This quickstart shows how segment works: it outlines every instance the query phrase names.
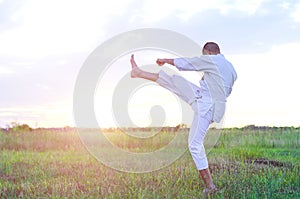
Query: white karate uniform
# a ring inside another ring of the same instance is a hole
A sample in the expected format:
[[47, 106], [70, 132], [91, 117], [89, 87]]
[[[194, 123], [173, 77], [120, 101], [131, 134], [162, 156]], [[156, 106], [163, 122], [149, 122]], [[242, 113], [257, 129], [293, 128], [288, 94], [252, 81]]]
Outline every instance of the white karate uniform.
[[162, 71], [159, 72], [159, 77], [156, 82], [163, 87], [178, 95], [181, 99], [190, 104], [194, 112], [193, 121], [191, 125], [188, 141], [189, 149], [196, 166], [198, 170], [202, 170], [208, 168], [208, 163], [203, 143], [205, 136], [210, 124], [213, 122], [220, 122], [225, 112], [225, 108], [226, 98], [230, 95], [234, 81], [238, 77], [232, 64], [226, 60], [222, 54], [216, 55], [207, 55], [191, 58], [180, 58], [174, 59], [174, 64], [177, 69], [183, 71], [200, 71], [204, 72], [203, 79], [199, 81], [200, 87], [188, 81], [182, 77], [177, 75], [171, 76]]

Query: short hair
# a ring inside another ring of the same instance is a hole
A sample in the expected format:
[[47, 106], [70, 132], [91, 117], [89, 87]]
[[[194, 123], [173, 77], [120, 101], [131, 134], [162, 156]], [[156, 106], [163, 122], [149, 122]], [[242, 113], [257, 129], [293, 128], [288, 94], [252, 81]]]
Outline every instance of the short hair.
[[213, 42], [208, 42], [204, 45], [203, 49], [205, 49], [214, 53], [219, 54], [220, 53], [220, 49], [217, 43]]

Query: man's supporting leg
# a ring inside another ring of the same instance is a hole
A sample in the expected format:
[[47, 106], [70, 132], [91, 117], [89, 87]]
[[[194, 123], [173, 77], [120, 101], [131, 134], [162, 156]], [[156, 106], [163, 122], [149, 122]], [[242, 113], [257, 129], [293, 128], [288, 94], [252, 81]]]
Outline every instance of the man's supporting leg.
[[192, 106], [195, 112], [194, 117], [190, 131], [189, 138], [189, 149], [196, 166], [199, 171], [199, 176], [203, 180], [205, 187], [203, 193], [208, 194], [216, 190], [216, 186], [214, 185], [212, 177], [208, 167], [208, 163], [203, 143], [204, 139], [209, 127], [212, 116], [212, 112], [210, 111], [206, 114], [205, 115], [201, 115], [200, 109], [203, 104], [197, 102], [193, 102]]
[[209, 168], [201, 170], [199, 170], [199, 174], [203, 181], [207, 190], [212, 190], [216, 188], [216, 187], [213, 182], [211, 174], [209, 170]]

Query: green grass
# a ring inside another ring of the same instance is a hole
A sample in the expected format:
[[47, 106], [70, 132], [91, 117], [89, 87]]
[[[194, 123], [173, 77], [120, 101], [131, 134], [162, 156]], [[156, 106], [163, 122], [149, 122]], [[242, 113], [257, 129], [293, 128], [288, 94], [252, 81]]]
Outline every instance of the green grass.
[[[59, 130], [37, 129], [39, 130], [27, 131], [0, 132], [0, 198], [129, 198], [201, 198], [203, 186], [190, 155], [188, 151], [178, 160], [169, 166], [157, 171], [139, 174], [120, 172], [105, 166], [92, 157], [85, 148], [74, 130]], [[300, 137], [298, 128], [272, 129], [262, 130], [240, 129], [226, 129], [221, 132], [219, 140], [208, 155], [210, 166], [214, 181], [220, 189], [212, 198], [300, 198]], [[169, 141], [175, 135], [166, 132], [148, 141], [144, 140], [142, 144], [122, 136], [119, 132], [106, 134], [112, 141], [120, 147], [134, 151], [144, 148], [150, 151], [159, 148]]]

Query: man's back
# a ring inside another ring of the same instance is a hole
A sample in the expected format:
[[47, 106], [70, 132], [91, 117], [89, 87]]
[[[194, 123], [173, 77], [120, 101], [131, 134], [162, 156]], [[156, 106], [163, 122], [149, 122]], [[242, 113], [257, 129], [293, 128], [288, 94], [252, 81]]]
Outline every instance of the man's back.
[[234, 83], [237, 78], [237, 74], [233, 66], [222, 54], [217, 54], [219, 55], [209, 55], [211, 58], [214, 64], [217, 66], [219, 74], [221, 75], [223, 81], [224, 89], [225, 87], [226, 96], [227, 98], [230, 94], [232, 89], [232, 87]]

